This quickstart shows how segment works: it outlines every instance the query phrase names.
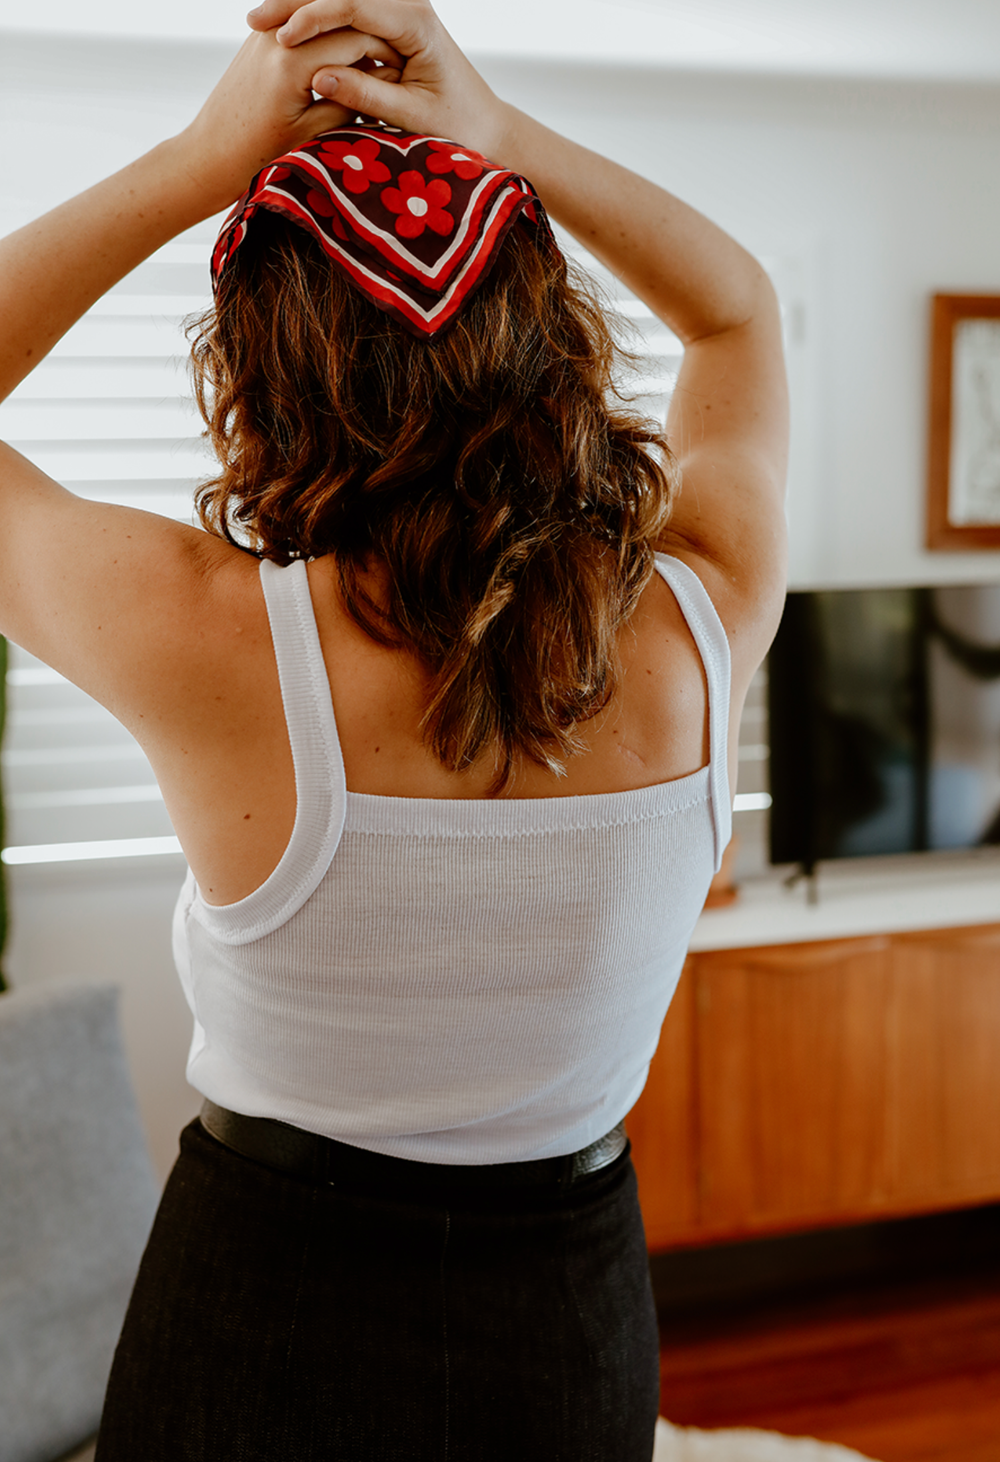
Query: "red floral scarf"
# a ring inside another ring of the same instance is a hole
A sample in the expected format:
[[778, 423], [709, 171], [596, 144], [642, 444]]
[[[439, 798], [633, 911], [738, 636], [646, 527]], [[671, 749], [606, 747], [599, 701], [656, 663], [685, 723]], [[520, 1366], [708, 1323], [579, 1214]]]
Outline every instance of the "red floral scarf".
[[291, 219], [312, 234], [332, 261], [370, 299], [420, 338], [431, 339], [449, 326], [485, 276], [508, 229], [521, 216], [533, 225], [539, 247], [557, 247], [542, 205], [527, 180], [448, 140], [406, 134], [388, 127], [356, 125], [329, 132], [273, 162], [256, 176], [223, 225], [212, 259], [213, 286], [217, 289], [226, 266], [246, 237], [254, 213], [262, 207]]

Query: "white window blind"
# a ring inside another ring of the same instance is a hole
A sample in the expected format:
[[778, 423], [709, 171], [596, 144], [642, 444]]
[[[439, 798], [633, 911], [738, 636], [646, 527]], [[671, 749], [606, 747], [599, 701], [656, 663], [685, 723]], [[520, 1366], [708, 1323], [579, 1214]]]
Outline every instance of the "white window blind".
[[[200, 438], [202, 423], [191, 398], [183, 320], [210, 303], [208, 260], [216, 229], [211, 221], [160, 250], [91, 309], [0, 409], [0, 435], [78, 496], [133, 506], [191, 522], [193, 490], [211, 471], [211, 457]], [[8, 721], [3, 758], [7, 813], [5, 862], [53, 862], [159, 853], [178, 848], [149, 764], [135, 740], [102, 706], [18, 647], [11, 645], [8, 672]]]
[[[183, 321], [209, 304], [208, 259], [219, 221], [213, 221], [167, 245], [95, 305], [0, 409], [0, 435], [79, 496], [138, 507], [191, 522], [193, 490], [212, 471], [212, 457], [201, 439], [202, 423], [191, 397]], [[8, 674], [8, 724], [3, 757], [8, 819], [4, 860], [9, 863], [40, 863], [154, 854], [178, 849], [150, 767], [136, 742], [110, 714], [66, 680], [12, 644]], [[649, 413], [663, 418], [682, 358], [681, 343], [646, 307], [574, 244], [563, 241], [597, 276], [614, 309], [631, 321], [643, 367], [622, 385]], [[737, 798], [737, 811], [761, 816], [766, 805], [766, 728], [761, 725], [762, 694], [758, 688], [741, 750], [754, 787]]]

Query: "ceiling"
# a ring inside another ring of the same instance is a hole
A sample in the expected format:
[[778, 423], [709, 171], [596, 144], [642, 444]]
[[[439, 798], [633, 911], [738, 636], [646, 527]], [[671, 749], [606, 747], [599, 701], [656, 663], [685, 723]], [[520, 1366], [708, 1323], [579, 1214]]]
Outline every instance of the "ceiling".
[[[438, 11], [465, 47], [473, 53], [666, 66], [676, 68], [1000, 82], [1000, 4], [995, 0], [826, 0], [439, 0]], [[26, 13], [23, 0], [0, 0], [0, 33], [3, 28], [184, 39], [239, 40], [244, 33], [246, 0], [170, 0], [169, 5], [132, 0], [49, 0]]]

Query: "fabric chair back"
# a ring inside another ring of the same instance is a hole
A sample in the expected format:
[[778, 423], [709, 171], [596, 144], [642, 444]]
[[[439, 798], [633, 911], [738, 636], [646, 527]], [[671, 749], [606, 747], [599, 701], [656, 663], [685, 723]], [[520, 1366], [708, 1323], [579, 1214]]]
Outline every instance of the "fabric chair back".
[[148, 1154], [120, 1034], [117, 989], [110, 986], [47, 986], [0, 995], [0, 1462], [49, 1462], [79, 1446], [96, 1432], [113, 1351], [158, 1199], [158, 1186]]

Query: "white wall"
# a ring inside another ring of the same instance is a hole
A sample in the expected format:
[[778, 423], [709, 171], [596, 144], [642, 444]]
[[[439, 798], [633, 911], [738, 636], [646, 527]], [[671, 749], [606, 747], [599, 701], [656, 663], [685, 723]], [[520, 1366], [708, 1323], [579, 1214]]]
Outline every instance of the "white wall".
[[[1000, 10], [982, 0], [876, 0], [730, 0], [435, 0], [435, 9], [453, 35], [476, 54], [608, 63], [644, 61], [671, 67], [766, 73], [994, 81], [1000, 78]], [[46, 0], [26, 14], [23, 0], [0, 0], [0, 29], [30, 25], [35, 31], [188, 40], [194, 37], [238, 42], [245, 34], [246, 0], [171, 0], [171, 5], [137, 5], [134, 0]]]
[[[759, 254], [782, 261], [790, 292], [803, 305], [796, 358], [797, 423], [790, 513], [793, 531], [793, 580], [797, 585], [1000, 579], [998, 554], [927, 554], [922, 545], [928, 294], [937, 289], [1000, 292], [1000, 190], [995, 185], [1000, 89], [672, 74], [668, 72], [490, 62], [487, 71], [497, 89], [554, 125], [664, 183], [710, 213]], [[0, 126], [6, 170], [0, 184], [0, 216], [9, 227], [109, 170], [184, 123], [232, 48], [159, 45], [150, 53], [133, 43], [32, 41], [0, 35]], [[180, 1077], [188, 1027], [166, 949], [169, 909], [180, 875], [106, 869], [66, 878], [18, 870], [13, 881], [15, 932], [9, 968], [16, 983], [91, 971], [123, 982], [134, 1072], [161, 1168], [176, 1131], [195, 1106]]]
[[504, 67], [494, 61], [488, 71], [497, 89], [578, 138], [665, 184], [714, 217], [759, 255], [798, 263], [806, 340], [795, 424], [796, 456], [789, 488], [794, 585], [964, 580], [1000, 576], [999, 554], [930, 554], [923, 549], [925, 414], [930, 294], [936, 290], [1000, 291], [1000, 191], [995, 185], [1000, 117], [1000, 89], [729, 77], [597, 69], [562, 73], [551, 67]]

